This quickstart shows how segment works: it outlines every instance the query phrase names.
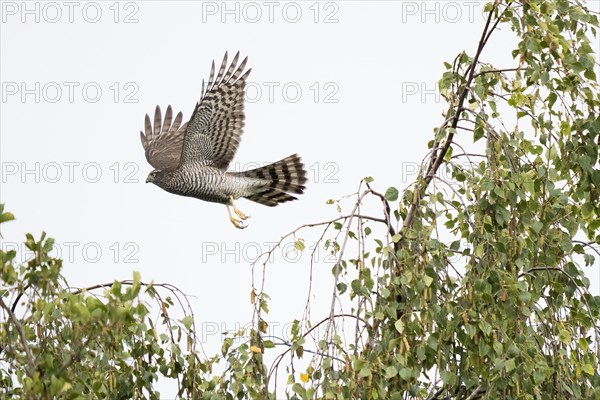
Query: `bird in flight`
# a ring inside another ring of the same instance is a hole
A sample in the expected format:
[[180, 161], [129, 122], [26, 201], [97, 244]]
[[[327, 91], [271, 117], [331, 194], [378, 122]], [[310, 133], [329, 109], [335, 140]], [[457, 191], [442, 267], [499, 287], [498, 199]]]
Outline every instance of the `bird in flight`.
[[[173, 121], [173, 109], [168, 105], [163, 121], [160, 107], [156, 107], [153, 126], [148, 114], [145, 118], [145, 132], [139, 132], [147, 161], [154, 169], [148, 176], [146, 182], [150, 182], [171, 193], [226, 205], [229, 218], [235, 227], [242, 229], [246, 227], [243, 221], [250, 218], [236, 207], [234, 201], [243, 198], [271, 207], [297, 198], [291, 194], [302, 194], [305, 188], [306, 172], [299, 156], [295, 154], [263, 167], [240, 172], [226, 171], [240, 143], [244, 125], [244, 97], [246, 81], [252, 69], [245, 70], [247, 57], [238, 65], [239, 51], [227, 69], [227, 52], [215, 78], [215, 65], [214, 60], [206, 86], [203, 80], [201, 98], [196, 105], [189, 121], [182, 124], [182, 112], [178, 113]], [[238, 218], [232, 215], [231, 207]]]

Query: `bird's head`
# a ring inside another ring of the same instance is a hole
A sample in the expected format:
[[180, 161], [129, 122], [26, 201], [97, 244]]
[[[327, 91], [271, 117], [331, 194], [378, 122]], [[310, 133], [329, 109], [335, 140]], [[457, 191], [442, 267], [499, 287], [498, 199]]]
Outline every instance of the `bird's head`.
[[146, 180], [146, 183], [153, 183], [157, 185], [162, 187], [164, 183], [167, 176], [167, 171], [164, 171], [156, 169], [149, 173], [149, 174]]

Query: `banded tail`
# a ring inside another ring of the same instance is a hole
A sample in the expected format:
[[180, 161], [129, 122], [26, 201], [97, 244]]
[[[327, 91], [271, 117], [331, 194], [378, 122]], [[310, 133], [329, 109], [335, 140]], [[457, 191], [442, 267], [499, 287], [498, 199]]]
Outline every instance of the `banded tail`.
[[257, 179], [261, 180], [265, 182], [265, 186], [258, 189], [256, 193], [244, 197], [245, 198], [264, 205], [272, 207], [287, 201], [296, 200], [296, 198], [289, 193], [302, 194], [305, 188], [304, 184], [307, 180], [306, 176], [306, 172], [300, 158], [296, 153], [281, 160], [269, 165], [263, 167], [238, 173], [240, 176]]

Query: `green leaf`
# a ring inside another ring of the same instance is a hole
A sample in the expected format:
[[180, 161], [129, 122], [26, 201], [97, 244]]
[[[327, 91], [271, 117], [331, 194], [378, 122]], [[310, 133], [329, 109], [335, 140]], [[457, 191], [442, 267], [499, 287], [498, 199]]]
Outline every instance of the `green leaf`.
[[505, 366], [506, 372], [509, 372], [515, 369], [516, 367], [516, 363], [514, 358], [511, 358], [505, 362]]
[[303, 239], [297, 239], [294, 244], [295, 249], [301, 252], [305, 249], [305, 244]]
[[582, 370], [587, 374], [591, 376], [594, 376], [596, 372], [593, 365], [591, 364], [585, 364], [582, 366]]
[[361, 295], [363, 296], [368, 294], [368, 290], [364, 287], [362, 282], [358, 279], [354, 279], [351, 283], [351, 287], [353, 291], [356, 295]]
[[452, 386], [456, 384], [457, 378], [456, 374], [450, 371], [440, 371], [440, 376], [443, 382], [449, 386]]
[[548, 103], [548, 107], [550, 110], [556, 101], [557, 99], [557, 97], [556, 93], [552, 92], [548, 95], [548, 96], [546, 100]]
[[388, 366], [385, 370], [385, 375], [386, 379], [390, 379], [394, 377], [398, 374], [398, 370], [393, 366]]
[[299, 395], [303, 397], [306, 392], [306, 391], [303, 386], [299, 383], [294, 383], [292, 387], [292, 390]]
[[402, 320], [400, 319], [398, 319], [395, 323], [394, 325], [397, 331], [401, 334], [403, 333], [404, 329], [404, 325]]
[[193, 317], [190, 315], [188, 315], [186, 316], [179, 321], [184, 325], [184, 327], [189, 331], [193, 323]]
[[571, 342], [571, 335], [569, 331], [565, 329], [560, 329], [558, 335], [559, 340], [565, 344], [569, 345]]
[[399, 372], [399, 374], [402, 379], [407, 380], [411, 378], [412, 376], [412, 369], [410, 368], [401, 368]]
[[584, 217], [590, 217], [594, 211], [594, 206], [590, 203], [584, 203], [581, 208], [581, 212]]
[[398, 191], [396, 188], [392, 187], [389, 187], [385, 193], [384, 198], [389, 201], [392, 202], [397, 201], [398, 197]]
[[473, 141], [475, 142], [482, 138], [485, 134], [484, 128], [480, 125], [477, 125], [474, 130], [473, 135]]
[[15, 218], [13, 214], [9, 212], [5, 212], [7, 213], [1, 213], [0, 216], [0, 223], [3, 223], [9, 221], [16, 219]]
[[534, 221], [531, 225], [532, 229], [536, 232], [534, 233], [539, 233], [543, 227], [543, 223], [539, 221]]
[[429, 287], [434, 280], [434, 278], [433, 278], [428, 275], [424, 275], [423, 278], [423, 282], [424, 282], [426, 287]]
[[492, 327], [488, 322], [484, 321], [480, 321], [479, 324], [479, 326], [481, 330], [484, 334], [485, 336], [489, 336], [490, 335], [492, 331]]
[[593, 69], [587, 69], [584, 73], [584, 77], [590, 80], [594, 81], [598, 80], [596, 78], [596, 75]]

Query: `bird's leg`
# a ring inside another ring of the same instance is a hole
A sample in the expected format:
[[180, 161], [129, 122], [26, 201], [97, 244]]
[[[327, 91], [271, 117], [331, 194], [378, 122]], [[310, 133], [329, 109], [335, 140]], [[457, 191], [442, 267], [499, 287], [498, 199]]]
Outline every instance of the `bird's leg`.
[[230, 202], [232, 206], [234, 211], [238, 216], [240, 218], [243, 220], [246, 220], [251, 217], [246, 215], [235, 206], [234, 200], [232, 196], [230, 196]]
[[243, 229], [247, 227], [242, 221], [235, 218], [231, 213], [229, 204], [226, 204], [226, 206], [229, 217], [230, 220], [235, 227], [239, 229]]

